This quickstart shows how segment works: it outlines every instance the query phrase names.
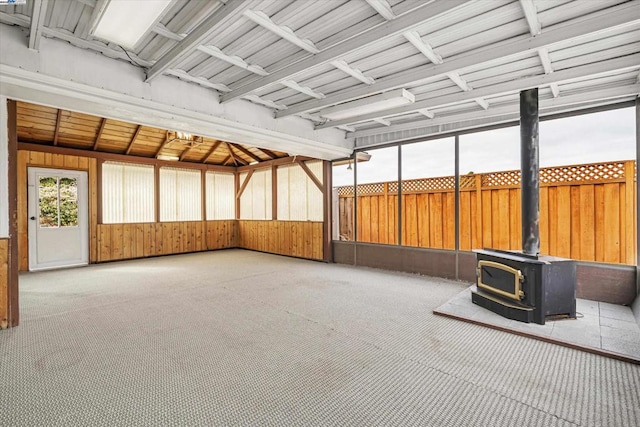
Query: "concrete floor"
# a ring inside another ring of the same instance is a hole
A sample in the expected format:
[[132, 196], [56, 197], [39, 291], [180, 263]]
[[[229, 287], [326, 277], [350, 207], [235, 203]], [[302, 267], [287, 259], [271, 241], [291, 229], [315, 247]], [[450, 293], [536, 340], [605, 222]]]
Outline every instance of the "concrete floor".
[[25, 274], [20, 276], [22, 325], [0, 333], [0, 426], [140, 425], [187, 426], [261, 425], [324, 425], [357, 426], [369, 425], [596, 426], [640, 426], [640, 366], [439, 316], [431, 311], [464, 290], [469, 284], [374, 270], [325, 264], [239, 250], [229, 250], [100, 265], [71, 270]]

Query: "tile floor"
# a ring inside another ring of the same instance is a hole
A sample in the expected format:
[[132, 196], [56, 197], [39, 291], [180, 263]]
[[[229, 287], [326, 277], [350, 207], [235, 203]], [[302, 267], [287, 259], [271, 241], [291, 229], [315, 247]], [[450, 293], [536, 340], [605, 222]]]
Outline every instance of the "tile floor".
[[574, 319], [547, 320], [545, 325], [529, 324], [507, 319], [472, 303], [471, 294], [472, 286], [461, 292], [444, 304], [434, 310], [434, 314], [442, 314], [482, 324], [512, 331], [534, 337], [542, 337], [588, 350], [597, 350], [603, 354], [609, 353], [613, 356], [619, 356], [640, 362], [640, 326], [637, 322], [630, 307], [582, 299], [577, 299], [577, 309], [578, 317]]

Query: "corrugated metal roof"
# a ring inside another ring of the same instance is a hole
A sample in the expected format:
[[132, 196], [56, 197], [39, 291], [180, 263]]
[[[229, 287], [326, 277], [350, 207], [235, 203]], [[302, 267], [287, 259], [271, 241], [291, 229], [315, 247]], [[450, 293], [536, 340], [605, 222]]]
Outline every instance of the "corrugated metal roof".
[[[203, 28], [203, 23], [227, 7], [216, 1], [175, 0], [129, 55], [133, 62], [150, 70], [162, 58], [172, 55], [172, 49], [186, 44], [180, 41], [191, 32], [204, 30], [201, 43], [170, 62], [169, 67], [160, 71], [225, 92], [223, 102], [256, 94], [255, 102], [268, 103], [270, 100], [283, 108], [277, 113], [278, 118], [292, 114], [319, 119], [318, 127], [349, 126], [359, 130], [379, 131], [376, 141], [390, 141], [397, 132], [394, 126], [415, 122], [427, 126], [430, 119], [409, 107], [402, 111], [382, 111], [375, 117], [370, 115], [334, 121], [316, 117], [325, 107], [401, 87], [416, 95], [416, 102], [428, 100], [434, 121], [455, 123], [457, 117], [466, 118], [476, 110], [479, 118], [491, 117], [490, 109], [516, 102], [517, 92], [529, 86], [532, 77], [538, 77], [541, 100], [581, 94], [576, 98], [575, 108], [636, 97], [640, 60], [632, 62], [640, 54], [640, 0], [532, 0], [536, 13], [528, 16], [520, 1], [386, 0], [385, 13], [379, 13], [368, 0], [245, 0], [214, 28]], [[89, 31], [97, 14], [94, 9], [99, 2], [92, 0], [49, 1], [45, 16], [43, 36], [63, 38], [76, 46], [97, 50], [110, 57], [128, 60], [121, 47], [93, 39]], [[33, 4], [0, 7], [0, 22], [29, 27]], [[318, 53], [300, 47], [291, 38], [309, 41]], [[267, 18], [267, 25], [251, 19], [251, 13], [261, 13]], [[335, 60], [345, 61], [352, 74], [330, 63]], [[584, 67], [597, 64], [600, 68], [591, 77]], [[207, 47], [227, 56], [226, 59], [207, 54]], [[448, 102], [453, 95], [469, 93], [458, 102]], [[616, 89], [615, 96], [606, 97], [606, 89]], [[602, 99], [589, 99], [588, 92], [597, 93]], [[417, 40], [405, 34], [408, 30], [419, 36]], [[621, 88], [627, 88], [631, 93], [621, 95]], [[483, 94], [474, 100], [474, 90]], [[625, 57], [629, 62], [612, 62]], [[532, 23], [539, 23], [540, 34]], [[282, 38], [282, 30], [291, 36]], [[448, 101], [438, 106], [438, 99]], [[603, 28], [592, 28], [594, 22]]]

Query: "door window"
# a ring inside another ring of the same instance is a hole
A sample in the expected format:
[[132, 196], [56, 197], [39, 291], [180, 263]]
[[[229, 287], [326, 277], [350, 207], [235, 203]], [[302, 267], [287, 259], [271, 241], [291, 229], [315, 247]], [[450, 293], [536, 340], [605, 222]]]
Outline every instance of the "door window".
[[77, 178], [61, 177], [53, 177], [41, 176], [39, 179], [38, 191], [39, 201], [39, 226], [43, 228], [78, 227], [78, 200], [77, 195], [78, 187]]

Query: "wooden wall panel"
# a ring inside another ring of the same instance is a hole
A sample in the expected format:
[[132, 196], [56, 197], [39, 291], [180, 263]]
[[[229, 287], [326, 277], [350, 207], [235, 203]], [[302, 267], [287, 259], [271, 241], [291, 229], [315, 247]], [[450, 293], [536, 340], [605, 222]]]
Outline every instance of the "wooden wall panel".
[[238, 246], [242, 248], [283, 255], [319, 260], [323, 259], [322, 222], [300, 221], [262, 221], [238, 220]]
[[238, 247], [236, 220], [224, 220], [220, 221], [200, 221], [156, 223], [116, 224], [98, 224], [97, 241], [99, 256], [98, 262], [103, 262], [147, 257], [152, 256], [177, 254]]
[[9, 305], [8, 296], [9, 276], [8, 272], [9, 260], [9, 239], [0, 239], [0, 329], [5, 329], [8, 325], [8, 313]]

